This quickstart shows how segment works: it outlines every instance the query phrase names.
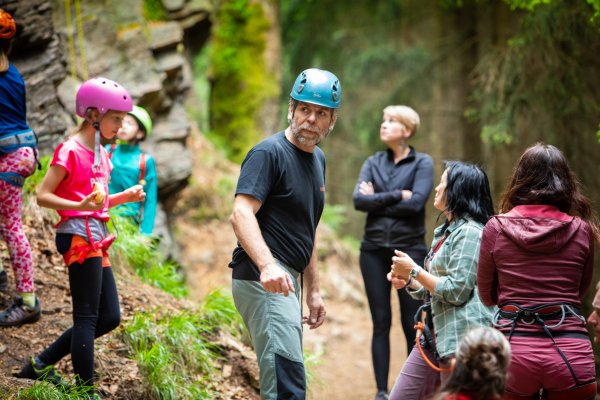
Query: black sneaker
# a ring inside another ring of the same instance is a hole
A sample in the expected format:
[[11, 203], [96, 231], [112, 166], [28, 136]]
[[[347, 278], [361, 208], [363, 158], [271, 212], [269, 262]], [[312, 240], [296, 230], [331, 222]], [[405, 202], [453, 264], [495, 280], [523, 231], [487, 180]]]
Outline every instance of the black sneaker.
[[6, 292], [8, 289], [8, 281], [7, 274], [6, 270], [4, 270], [0, 272], [0, 291], [2, 292]]
[[19, 326], [28, 323], [32, 323], [38, 321], [41, 316], [41, 308], [39, 300], [36, 297], [35, 307], [32, 308], [24, 304], [22, 298], [18, 297], [8, 309], [0, 313], [0, 327]]
[[31, 357], [30, 359], [15, 377], [27, 379], [45, 381], [53, 384], [58, 388], [66, 391], [69, 387], [69, 386], [59, 373], [58, 374], [52, 365], [46, 365], [37, 357]]

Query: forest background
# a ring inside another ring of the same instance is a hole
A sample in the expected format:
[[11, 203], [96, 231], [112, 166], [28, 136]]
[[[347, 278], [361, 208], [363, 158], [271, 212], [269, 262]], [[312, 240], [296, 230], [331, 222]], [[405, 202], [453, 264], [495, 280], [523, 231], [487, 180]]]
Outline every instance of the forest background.
[[[364, 216], [352, 211], [351, 196], [361, 164], [372, 153], [383, 148], [378, 135], [382, 109], [388, 104], [408, 104], [419, 112], [423, 124], [412, 141], [417, 150], [431, 154], [436, 162], [436, 181], [440, 176], [443, 160], [456, 159], [481, 163], [490, 176], [495, 199], [499, 198], [516, 161], [524, 149], [538, 141], [554, 144], [564, 151], [595, 205], [600, 198], [600, 176], [597, 172], [600, 111], [600, 2], [592, 0], [482, 0], [376, 1], [296, 0], [263, 2], [263, 10], [275, 7], [281, 19], [271, 17], [265, 24], [249, 12], [258, 3], [250, 0], [232, 0], [223, 6], [217, 16], [210, 46], [210, 119], [199, 121], [208, 135], [216, 139], [233, 160], [239, 161], [253, 143], [282, 126], [289, 89], [297, 73], [308, 67], [328, 68], [340, 77], [343, 89], [343, 104], [335, 131], [322, 145], [328, 158], [327, 198], [329, 206], [336, 206], [346, 217], [340, 224], [341, 231], [360, 238]], [[438, 213], [430, 206], [428, 210], [428, 231], [432, 232]], [[281, 43], [274, 44], [268, 40], [273, 27], [281, 32]], [[271, 115], [265, 116], [265, 103], [278, 96], [279, 108], [266, 108]], [[257, 51], [267, 54], [264, 66], [256, 60]], [[257, 40], [264, 32], [265, 42]], [[273, 115], [280, 116], [273, 125]]]
[[[160, 224], [179, 231], [179, 246], [202, 251], [196, 258], [176, 254], [177, 240], [160, 242], [168, 245], [169, 256], [189, 264], [187, 285], [198, 285], [191, 291], [204, 295], [212, 283], [209, 274], [219, 274], [220, 284], [229, 280], [226, 264], [234, 243], [227, 220], [239, 165], [248, 149], [258, 141], [284, 127], [289, 91], [295, 76], [305, 68], [316, 67], [333, 71], [342, 81], [343, 103], [335, 130], [321, 145], [327, 157], [327, 205], [322, 222], [337, 231], [345, 247], [358, 250], [365, 215], [352, 210], [352, 193], [363, 160], [382, 148], [378, 135], [382, 109], [388, 104], [408, 104], [420, 113], [422, 124], [412, 143], [417, 150], [431, 154], [435, 161], [435, 181], [439, 179], [444, 160], [455, 159], [480, 163], [489, 174], [496, 202], [499, 198], [516, 161], [525, 148], [540, 140], [562, 148], [597, 210], [600, 197], [598, 166], [600, 101], [600, 0], [280, 0], [47, 0], [0, 0], [0, 6], [16, 12], [18, 22], [23, 23], [11, 57], [28, 83], [28, 120], [39, 135], [41, 152], [46, 155], [77, 125], [73, 115], [73, 99], [78, 83], [96, 74], [117, 80], [129, 89], [135, 101], [150, 110], [156, 128], [144, 146], [156, 157], [159, 176], [159, 198], [164, 217]], [[352, 287], [361, 289], [357, 263], [349, 256], [340, 260], [349, 271], [334, 269], [326, 251], [319, 258], [329, 290], [328, 305], [337, 303], [349, 306], [348, 324], [333, 311], [329, 323], [336, 344], [350, 330], [361, 346], [368, 341], [369, 318], [339, 293], [344, 278], [352, 277]], [[363, 370], [370, 370], [368, 355], [357, 356], [360, 349], [351, 342], [340, 352], [366, 364]], [[427, 208], [428, 240], [439, 220], [430, 198]], [[8, 371], [30, 348], [16, 354], [4, 354]], [[334, 238], [326, 244], [337, 253], [342, 246]], [[204, 228], [213, 239], [196, 234], [195, 228]], [[211, 145], [198, 145], [200, 137], [210, 139]], [[38, 258], [45, 258], [48, 246], [42, 246]], [[589, 294], [583, 312], [589, 314]], [[347, 365], [334, 358], [330, 365]], [[319, 343], [335, 344], [320, 337]], [[141, 262], [149, 257], [140, 252]], [[220, 161], [223, 154], [231, 163]]]

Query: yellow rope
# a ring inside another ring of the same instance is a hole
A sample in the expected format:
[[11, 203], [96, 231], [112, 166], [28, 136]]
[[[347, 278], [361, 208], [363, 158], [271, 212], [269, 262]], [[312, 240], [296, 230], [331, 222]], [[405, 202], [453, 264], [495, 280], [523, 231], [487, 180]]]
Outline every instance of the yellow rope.
[[85, 49], [83, 25], [82, 20], [81, 13], [80, 0], [74, 0], [75, 4], [76, 17], [77, 23], [78, 37], [78, 41], [80, 54], [82, 69], [82, 77], [84, 81], [88, 79], [88, 73], [86, 57]]
[[73, 35], [73, 30], [71, 10], [71, 4], [70, 0], [64, 0], [65, 11], [66, 13], [67, 34], [68, 46], [69, 62], [71, 71], [71, 75], [74, 81], [77, 78], [75, 61], [76, 63], [75, 52], [75, 45]]

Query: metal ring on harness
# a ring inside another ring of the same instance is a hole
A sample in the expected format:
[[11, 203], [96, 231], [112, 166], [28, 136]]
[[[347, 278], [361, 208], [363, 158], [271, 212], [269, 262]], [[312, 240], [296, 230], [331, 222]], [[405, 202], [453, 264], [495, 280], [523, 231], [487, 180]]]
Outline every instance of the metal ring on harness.
[[[542, 320], [545, 327], [551, 329], [559, 327], [565, 320], [568, 315], [572, 315], [584, 322], [585, 321], [576, 308], [568, 304], [562, 303], [551, 303], [529, 308], [522, 307], [515, 303], [507, 303], [499, 308], [495, 314], [493, 320], [494, 326], [498, 328], [506, 327], [514, 324], [518, 321], [527, 325], [531, 325]], [[552, 325], [547, 325], [544, 321], [558, 319], [558, 322]], [[499, 322], [500, 318], [509, 320], [505, 323]]]

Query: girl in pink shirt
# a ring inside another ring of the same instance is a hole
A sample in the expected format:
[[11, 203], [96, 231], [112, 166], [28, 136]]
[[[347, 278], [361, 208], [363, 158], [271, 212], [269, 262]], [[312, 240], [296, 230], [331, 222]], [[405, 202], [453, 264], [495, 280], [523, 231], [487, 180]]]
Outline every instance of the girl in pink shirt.
[[127, 202], [143, 201], [145, 194], [141, 186], [137, 185], [119, 193], [108, 195], [108, 182], [112, 166], [105, 150], [100, 144], [100, 135], [109, 140], [115, 136], [125, 116], [132, 108], [132, 100], [127, 91], [117, 83], [107, 79], [97, 77], [84, 82], [78, 91], [76, 99], [77, 114], [84, 119], [76, 134], [56, 148], [53, 159], [46, 175], [38, 190], [37, 199], [39, 205], [57, 210], [61, 218], [57, 225], [56, 244], [68, 267], [73, 309], [73, 326], [67, 330], [38, 356], [30, 359], [20, 372], [20, 377], [34, 379], [46, 379], [59, 386], [65, 383], [51, 366], [67, 355], [71, 354], [77, 384], [89, 388], [92, 397], [94, 364], [94, 339], [109, 332], [120, 324], [119, 300], [107, 250], [115, 237], [107, 229], [108, 208]]

